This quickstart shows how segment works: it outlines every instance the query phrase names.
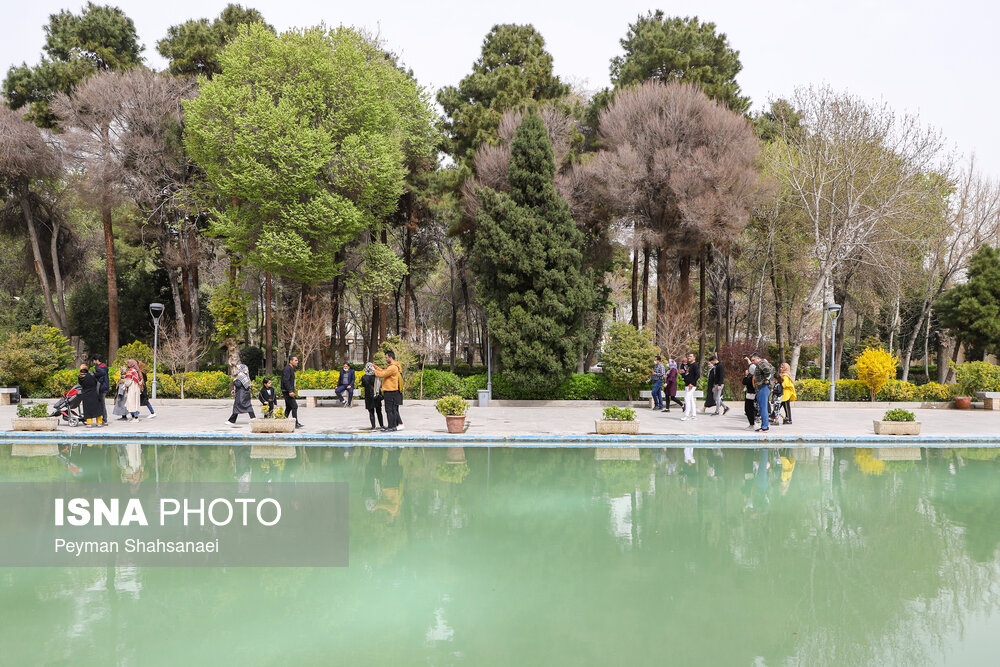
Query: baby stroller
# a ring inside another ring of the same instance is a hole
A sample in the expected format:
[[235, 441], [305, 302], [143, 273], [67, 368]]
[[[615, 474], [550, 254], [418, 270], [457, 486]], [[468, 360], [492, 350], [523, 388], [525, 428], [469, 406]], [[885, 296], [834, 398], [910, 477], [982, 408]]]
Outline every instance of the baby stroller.
[[68, 422], [71, 427], [78, 426], [83, 420], [83, 415], [81, 407], [82, 401], [82, 387], [79, 385], [75, 385], [58, 400], [52, 407], [51, 417], [60, 417]]
[[769, 425], [779, 425], [782, 423], [781, 416], [783, 387], [780, 377], [776, 376], [770, 380], [771, 392], [769, 402]]

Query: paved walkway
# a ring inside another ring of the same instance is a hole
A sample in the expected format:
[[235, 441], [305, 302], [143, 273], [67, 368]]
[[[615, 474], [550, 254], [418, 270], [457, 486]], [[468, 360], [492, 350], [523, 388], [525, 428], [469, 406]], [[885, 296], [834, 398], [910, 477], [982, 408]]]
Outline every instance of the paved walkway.
[[[600, 417], [601, 407], [594, 405], [556, 405], [550, 403], [543, 407], [470, 407], [467, 419], [467, 434], [483, 437], [498, 436], [584, 436], [595, 432], [594, 420]], [[104, 434], [203, 434], [218, 437], [229, 434], [238, 436], [249, 433], [248, 417], [242, 414], [235, 429], [226, 423], [231, 407], [230, 400], [167, 399], [156, 401], [157, 418], [150, 420], [143, 416], [138, 423], [112, 422], [110, 426], [100, 429], [59, 427], [59, 433], [97, 437]], [[858, 408], [854, 407], [837, 408], [793, 406], [794, 424], [772, 427], [771, 436], [831, 436], [841, 438], [873, 435], [872, 421], [884, 415], [885, 407]], [[693, 421], [682, 421], [680, 409], [665, 413], [637, 408], [641, 434], [744, 439], [755, 435], [747, 426], [740, 402], [725, 416], [698, 415]], [[922, 425], [922, 436], [967, 436], [993, 438], [1000, 444], [1000, 411], [917, 408], [913, 411]], [[303, 435], [340, 434], [362, 434], [368, 432], [368, 415], [360, 402], [351, 408], [335, 407], [300, 408], [300, 421], [306, 425], [296, 433]], [[401, 439], [414, 435], [427, 436], [446, 436], [445, 419], [434, 410], [433, 401], [406, 401], [401, 410], [405, 430], [394, 435]], [[0, 443], [4, 440], [3, 432], [9, 430], [15, 407], [1, 406], [0, 411]]]

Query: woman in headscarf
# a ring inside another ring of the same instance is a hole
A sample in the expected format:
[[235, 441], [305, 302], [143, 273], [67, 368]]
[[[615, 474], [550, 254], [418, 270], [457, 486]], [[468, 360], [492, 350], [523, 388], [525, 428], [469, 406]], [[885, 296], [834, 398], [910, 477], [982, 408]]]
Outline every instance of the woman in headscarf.
[[664, 385], [663, 390], [666, 396], [663, 411], [669, 413], [671, 402], [683, 407], [683, 402], [676, 397], [677, 389], [678, 365], [674, 359], [668, 359], [668, 368]]
[[[365, 371], [361, 382], [363, 389], [365, 406], [369, 414], [372, 432], [384, 428], [382, 409], [383, 396], [381, 394], [381, 380], [375, 375], [373, 363], [368, 362], [365, 367]], [[376, 428], [376, 416], [378, 423], [378, 428]]]
[[127, 389], [126, 386], [127, 365], [120, 367], [118, 373], [118, 381], [115, 400], [113, 408], [112, 414], [120, 416], [119, 421], [127, 421], [129, 416], [126, 406]]
[[129, 359], [127, 363], [127, 368], [124, 379], [124, 383], [126, 392], [125, 399], [125, 409], [129, 416], [129, 421], [134, 421], [138, 419], [140, 406], [140, 399], [142, 388], [142, 377], [139, 369], [138, 362], [134, 359]]
[[251, 397], [251, 382], [248, 371], [248, 367], [244, 363], [237, 366], [237, 374], [232, 386], [231, 392], [234, 397], [233, 411], [231, 416], [227, 421], [228, 424], [235, 426], [238, 414], [244, 413], [248, 413], [251, 419], [255, 419], [255, 414], [252, 406]]
[[96, 425], [100, 426], [103, 420], [102, 402], [103, 398], [100, 394], [99, 387], [99, 382], [96, 376], [90, 373], [87, 365], [83, 363], [80, 367], [78, 382], [82, 389], [82, 402], [83, 416], [87, 423], [87, 427]]

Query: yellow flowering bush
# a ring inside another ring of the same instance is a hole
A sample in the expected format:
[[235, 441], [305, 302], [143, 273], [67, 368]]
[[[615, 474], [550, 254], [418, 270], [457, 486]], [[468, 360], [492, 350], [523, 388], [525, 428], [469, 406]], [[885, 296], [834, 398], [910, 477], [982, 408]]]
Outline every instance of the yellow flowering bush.
[[881, 348], [866, 348], [858, 358], [856, 363], [857, 367], [858, 379], [869, 389], [871, 400], [875, 400], [876, 395], [890, 380], [895, 378], [898, 361], [894, 355]]

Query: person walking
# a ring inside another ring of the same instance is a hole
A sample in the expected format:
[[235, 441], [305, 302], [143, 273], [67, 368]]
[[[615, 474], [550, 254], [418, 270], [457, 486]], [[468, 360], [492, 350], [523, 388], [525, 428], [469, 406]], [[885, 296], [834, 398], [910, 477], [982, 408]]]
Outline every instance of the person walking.
[[719, 415], [721, 409], [723, 415], [729, 412], [729, 407], [725, 405], [723, 396], [725, 379], [723, 366], [716, 355], [711, 355], [709, 359], [709, 371], [707, 381], [707, 387], [711, 397], [711, 406], [707, 396], [705, 405], [706, 411], [708, 407], [715, 407], [715, 411], [711, 415]]
[[116, 396], [112, 413], [120, 417], [119, 421], [128, 421], [128, 412], [126, 406], [127, 389], [126, 384], [127, 366], [121, 366], [118, 375], [119, 378], [116, 390]]
[[266, 377], [263, 382], [258, 398], [262, 405], [262, 410], [267, 414], [273, 414], [277, 404], [276, 396], [271, 377]]
[[684, 415], [681, 420], [696, 419], [696, 403], [695, 394], [697, 383], [700, 378], [700, 368], [693, 353], [688, 355], [683, 380], [685, 385], [684, 410]]
[[139, 419], [140, 398], [142, 391], [143, 382], [139, 369], [138, 362], [134, 359], [129, 359], [127, 363], [127, 368], [124, 379], [124, 383], [126, 392], [125, 397], [125, 410], [128, 416], [128, 421], [135, 421]]
[[744, 404], [745, 414], [749, 421], [748, 431], [755, 428], [757, 415], [756, 392], [754, 385], [753, 375], [755, 371], [755, 367], [746, 356], [745, 361], [749, 364], [748, 368], [744, 371], [744, 376], [742, 380], [742, 384], [744, 388], [744, 393], [745, 399]]
[[226, 421], [230, 425], [235, 426], [238, 414], [248, 413], [251, 419], [256, 418], [252, 407], [251, 394], [251, 380], [248, 372], [248, 368], [244, 363], [237, 366], [237, 374], [235, 379], [232, 384], [231, 393], [234, 397], [234, 402], [231, 417]]
[[139, 369], [142, 380], [142, 387], [140, 395], [140, 406], [146, 406], [149, 412], [148, 420], [156, 417], [155, 411], [149, 400], [148, 389], [148, 368], [145, 363], [140, 361], [139, 364]]
[[751, 360], [755, 367], [753, 376], [759, 412], [761, 419], [761, 427], [756, 431], [766, 433], [769, 429], [769, 417], [771, 388], [770, 381], [774, 374], [774, 367], [758, 353], [751, 354]]
[[782, 424], [792, 424], [791, 409], [791, 402], [796, 401], [797, 397], [793, 378], [791, 376], [790, 365], [787, 363], [782, 363], [779, 368], [782, 386], [782, 407], [785, 414]]
[[[350, 367], [347, 361], [345, 361], [338, 377], [338, 385], [335, 390], [335, 393], [338, 397], [342, 406], [351, 407], [353, 397], [355, 381], [355, 373]], [[346, 403], [343, 395], [344, 392], [348, 393]]]
[[[382, 406], [384, 398], [381, 392], [381, 381], [375, 374], [373, 364], [370, 362], [365, 365], [365, 371], [361, 381], [364, 392], [364, 397], [365, 407], [370, 417], [371, 431], [384, 430], [385, 424], [383, 419]], [[378, 427], [376, 427], [376, 419], [377, 417]]]
[[109, 375], [107, 365], [103, 363], [101, 355], [94, 354], [92, 359], [93, 373], [98, 382], [98, 393], [100, 398], [101, 414], [102, 420], [99, 425], [103, 426], [108, 426], [108, 418], [106, 402], [106, 397], [110, 389]]
[[88, 427], [101, 426], [103, 422], [103, 413], [101, 407], [102, 399], [99, 393], [100, 382], [96, 375], [90, 373], [88, 366], [84, 364], [80, 366], [78, 382], [82, 390], [82, 405], [83, 417]]
[[652, 383], [653, 410], [663, 410], [663, 398], [662, 389], [666, 376], [666, 372], [660, 355], [656, 355], [654, 361], [654, 366], [651, 378]]
[[298, 356], [292, 356], [283, 370], [281, 378], [281, 389], [285, 402], [285, 418], [295, 418], [295, 428], [301, 428], [304, 426], [298, 421], [297, 414], [297, 402], [295, 394], [295, 370], [299, 362]]
[[372, 363], [373, 373], [382, 380], [382, 393], [385, 403], [387, 423], [386, 431], [397, 431], [401, 421], [399, 413], [399, 407], [402, 402], [402, 392], [401, 369], [396, 359], [393, 351], [389, 350], [385, 354], [388, 363], [384, 369]]
[[664, 386], [665, 400], [663, 412], [670, 412], [670, 404], [675, 403], [683, 408], [683, 403], [676, 396], [677, 390], [678, 366], [675, 360], [669, 359], [665, 382]]

